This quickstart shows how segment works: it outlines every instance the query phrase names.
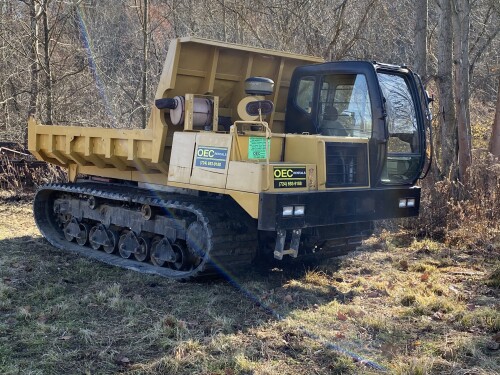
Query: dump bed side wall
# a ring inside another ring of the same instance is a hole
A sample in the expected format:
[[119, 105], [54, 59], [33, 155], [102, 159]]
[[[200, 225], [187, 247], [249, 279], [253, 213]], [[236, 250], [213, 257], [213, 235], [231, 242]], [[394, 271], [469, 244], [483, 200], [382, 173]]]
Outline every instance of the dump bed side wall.
[[[230, 117], [233, 122], [239, 120], [236, 110], [238, 102], [246, 96], [244, 89], [244, 83], [247, 78], [254, 76], [260, 76], [271, 78], [275, 83], [273, 94], [269, 97], [275, 104], [275, 110], [267, 120], [274, 132], [284, 132], [284, 115], [291, 76], [296, 67], [308, 64], [324, 62], [322, 58], [213, 41], [198, 38], [186, 37], [171, 42], [156, 94], [156, 99], [176, 96], [188, 93], [202, 95], [208, 94], [219, 97], [219, 116]], [[169, 125], [168, 118], [162, 117], [165, 125]]]
[[109, 176], [109, 170], [116, 169], [120, 171], [139, 171], [146, 174], [151, 173], [167, 173], [170, 154], [165, 152], [165, 144], [167, 129], [159, 121], [153, 122], [151, 127], [146, 129], [107, 129], [95, 127], [89, 128], [74, 126], [52, 126], [42, 125], [31, 117], [28, 123], [28, 148], [37, 158], [60, 166], [67, 167], [72, 164], [81, 167], [95, 167], [103, 171], [97, 175]]
[[[319, 58], [188, 37], [174, 40], [171, 42], [155, 98], [173, 97], [179, 95], [191, 94], [200, 95], [208, 94], [219, 97], [219, 115], [229, 117], [233, 121], [237, 120], [237, 104], [246, 95], [244, 91], [244, 80], [251, 76], [264, 76], [275, 80], [275, 89], [271, 98], [275, 103], [276, 109], [268, 120], [276, 133], [283, 130], [284, 114], [289, 85], [293, 70], [298, 66], [323, 61]], [[60, 126], [43, 126], [34, 119], [29, 119], [29, 149], [38, 159], [65, 167], [78, 166], [78, 172], [107, 177], [129, 179], [166, 184], [174, 132], [183, 131], [182, 126], [173, 126], [168, 117], [168, 113], [153, 106], [147, 129], [114, 129], [98, 127]]]

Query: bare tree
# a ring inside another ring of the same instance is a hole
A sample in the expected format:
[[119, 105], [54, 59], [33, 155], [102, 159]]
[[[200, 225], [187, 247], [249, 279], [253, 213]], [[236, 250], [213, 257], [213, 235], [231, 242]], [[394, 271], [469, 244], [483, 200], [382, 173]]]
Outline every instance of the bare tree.
[[457, 132], [453, 85], [452, 66], [453, 57], [452, 48], [453, 43], [452, 22], [452, 13], [451, 0], [438, 0], [439, 12], [438, 53], [438, 67], [437, 80], [439, 95], [439, 110], [440, 138], [439, 144], [441, 149], [440, 161], [441, 175], [456, 179], [457, 155]]
[[483, 1], [475, 1], [475, 6], [470, 9], [472, 14], [476, 19], [475, 25], [473, 24], [469, 30], [475, 34], [471, 44], [469, 53], [470, 55], [470, 75], [472, 76], [478, 62], [480, 62], [483, 56], [495, 41], [499, 42], [497, 36], [500, 34], [500, 6], [497, 0], [487, 0]]
[[[440, 151], [439, 165], [444, 175], [453, 175], [449, 169], [466, 159], [466, 155], [456, 154], [468, 149], [468, 131], [456, 134], [470, 125], [467, 112], [466, 91], [470, 87], [470, 100], [485, 107], [493, 107], [497, 95], [496, 78], [492, 79], [491, 68], [499, 63], [500, 39], [500, 8], [498, 0], [426, 0], [389, 2], [384, 0], [199, 0], [125, 0], [118, 2], [103, 2], [92, 0], [20, 0], [0, 2], [0, 138], [21, 139], [26, 127], [26, 114], [35, 112], [45, 122], [124, 127], [140, 127], [144, 124], [171, 38], [190, 35], [251, 45], [324, 56], [327, 60], [346, 59], [362, 59], [411, 64], [416, 71], [438, 86], [440, 128], [437, 132]], [[463, 12], [463, 4], [470, 4], [470, 28]], [[441, 6], [445, 3], [453, 4], [447, 21]], [[469, 29], [469, 63], [466, 56], [466, 30]], [[454, 21], [455, 34], [446, 36], [453, 31], [451, 17]], [[468, 63], [469, 78], [463, 69]], [[407, 12], [413, 5], [415, 12]]]
[[416, 22], [415, 23], [415, 61], [414, 68], [416, 72], [420, 74], [424, 82], [427, 80], [427, 38], [428, 16], [428, 0], [416, 0], [415, 3], [416, 10], [415, 13]]
[[30, 58], [31, 62], [30, 77], [31, 81], [30, 94], [30, 98], [28, 110], [28, 115], [33, 115], [37, 112], [38, 98], [38, 79], [39, 66], [38, 62], [39, 50], [39, 44], [38, 39], [39, 37], [38, 20], [41, 14], [40, 4], [35, 0], [30, 0], [29, 4], [30, 12], [30, 35], [31, 39]]
[[500, 159], [500, 74], [498, 80], [497, 93], [496, 108], [494, 121], [492, 125], [492, 129], [491, 136], [489, 144], [489, 151], [494, 155]]
[[50, 33], [48, 17], [48, 7], [51, 0], [41, 0], [41, 15], [43, 27], [43, 39], [44, 61], [44, 65], [43, 65], [45, 76], [45, 97], [46, 123], [50, 125], [53, 123], [53, 117], [52, 119], [53, 109], [52, 105], [53, 89], [52, 91], [53, 81], [51, 59]]
[[452, 14], [454, 37], [453, 36], [454, 71], [455, 105], [457, 113], [458, 147], [458, 164], [459, 178], [464, 182], [466, 177], [466, 172], [470, 165], [472, 160], [470, 119], [469, 106], [469, 41], [470, 19], [470, 7], [469, 0], [452, 0]]
[[138, 0], [135, 0], [136, 6], [139, 10], [143, 11], [138, 13], [141, 20], [142, 36], [143, 37], [142, 44], [142, 58], [141, 81], [141, 107], [142, 127], [145, 128], [147, 124], [147, 118], [148, 110], [147, 112], [148, 86], [148, 59], [150, 38], [149, 31], [149, 0], [142, 0], [142, 4], [138, 5]]

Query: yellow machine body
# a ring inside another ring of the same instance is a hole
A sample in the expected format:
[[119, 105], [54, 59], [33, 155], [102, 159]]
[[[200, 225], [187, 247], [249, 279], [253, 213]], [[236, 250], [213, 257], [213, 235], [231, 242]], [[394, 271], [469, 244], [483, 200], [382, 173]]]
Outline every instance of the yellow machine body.
[[170, 45], [147, 127], [143, 129], [43, 125], [33, 117], [28, 120], [28, 147], [37, 159], [68, 168], [68, 183], [41, 186], [34, 199], [35, 221], [43, 235], [53, 245], [109, 264], [179, 280], [186, 280], [247, 269], [258, 256], [264, 259], [302, 256], [317, 259], [344, 254], [356, 248], [373, 230], [375, 220], [419, 215], [420, 189], [415, 183], [430, 162], [425, 151], [430, 128], [429, 101], [419, 77], [406, 67], [363, 61], [324, 62], [320, 58], [188, 37], [173, 40]]
[[[100, 127], [56, 126], [41, 125], [34, 117], [29, 120], [29, 149], [38, 159], [67, 168], [70, 182], [74, 182], [78, 173], [134, 181], [141, 183], [191, 189], [231, 195], [252, 218], [257, 218], [259, 194], [264, 191], [305, 191], [325, 189], [324, 147], [318, 147], [326, 137], [319, 135], [284, 134], [284, 115], [291, 75], [295, 68], [302, 65], [323, 62], [320, 58], [187, 37], [176, 39], [171, 42], [156, 94], [156, 99], [179, 96], [186, 97], [186, 114], [183, 125], [173, 125], [165, 111], [152, 107], [147, 129], [117, 129]], [[238, 116], [238, 105], [246, 96], [244, 89], [244, 81], [251, 76], [262, 76], [272, 78], [276, 85], [270, 99], [275, 103], [275, 110], [263, 121], [241, 121]], [[212, 125], [209, 130], [196, 128], [192, 122], [193, 100], [196, 96], [212, 98], [214, 107]], [[218, 130], [218, 115], [238, 119], [229, 132]], [[350, 137], [349, 142], [368, 143], [368, 139]]]

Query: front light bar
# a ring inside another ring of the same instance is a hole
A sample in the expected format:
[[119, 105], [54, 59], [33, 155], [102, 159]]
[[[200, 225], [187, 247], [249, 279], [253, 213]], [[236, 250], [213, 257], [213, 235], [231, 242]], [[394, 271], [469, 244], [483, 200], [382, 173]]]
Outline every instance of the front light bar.
[[297, 205], [295, 206], [283, 206], [282, 216], [286, 217], [295, 216], [304, 216], [305, 212], [305, 206], [303, 205]]
[[415, 207], [415, 202], [416, 204], [415, 198], [400, 198], [399, 201], [399, 205], [398, 203], [399, 208], [411, 208]]

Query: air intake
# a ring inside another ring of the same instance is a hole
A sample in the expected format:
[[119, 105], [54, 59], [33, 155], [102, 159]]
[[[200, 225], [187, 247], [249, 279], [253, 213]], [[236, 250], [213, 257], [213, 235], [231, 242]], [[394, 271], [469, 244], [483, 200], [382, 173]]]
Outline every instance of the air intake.
[[329, 142], [326, 145], [326, 188], [357, 187], [369, 186], [368, 171], [368, 152], [366, 143], [351, 143]]

